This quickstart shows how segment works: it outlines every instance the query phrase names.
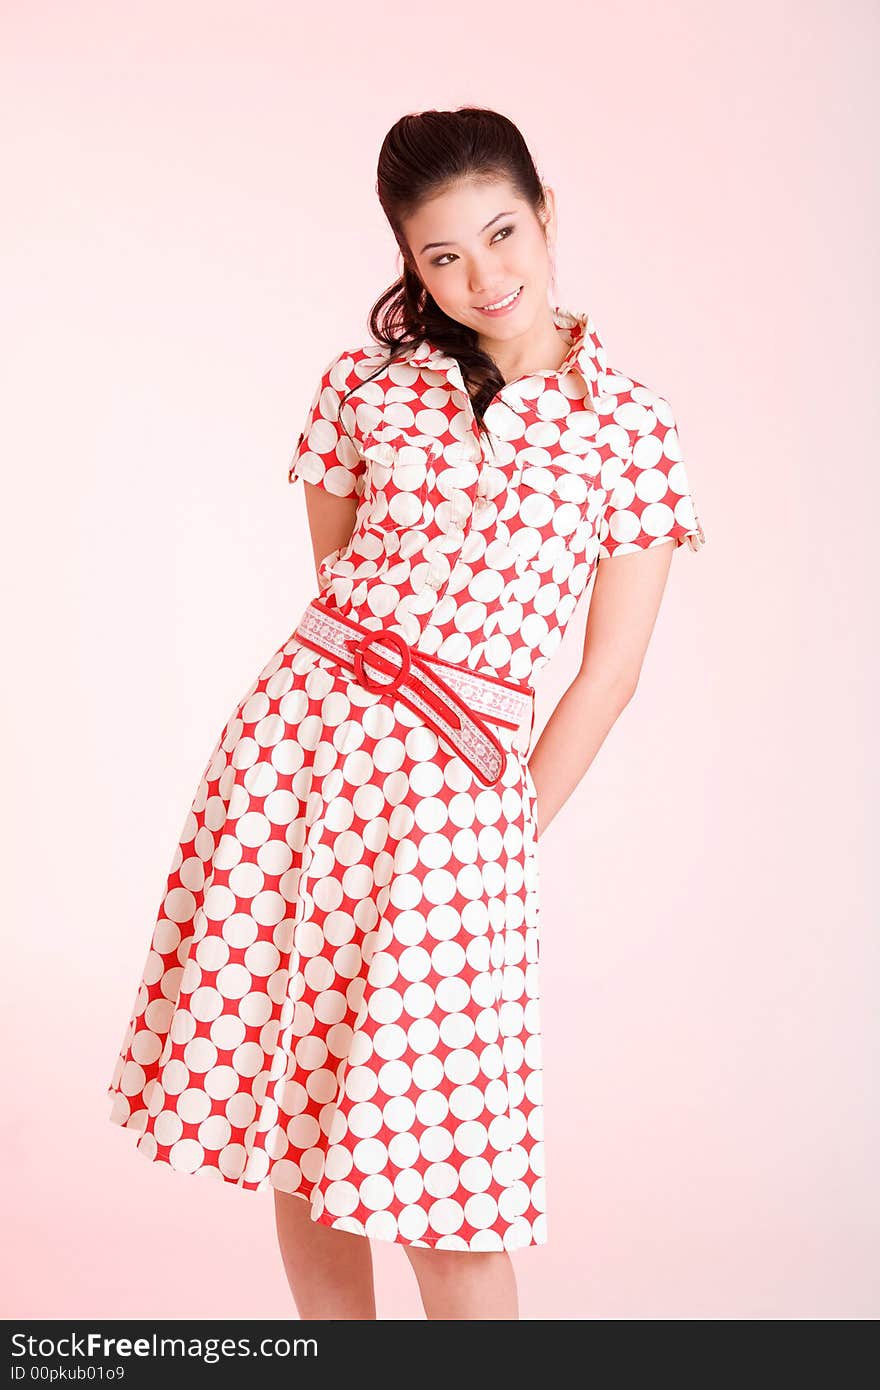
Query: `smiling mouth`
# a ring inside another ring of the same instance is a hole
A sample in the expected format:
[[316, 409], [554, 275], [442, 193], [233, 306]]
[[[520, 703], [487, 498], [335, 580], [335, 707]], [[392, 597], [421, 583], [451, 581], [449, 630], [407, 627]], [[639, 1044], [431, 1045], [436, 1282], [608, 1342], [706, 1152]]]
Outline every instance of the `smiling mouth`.
[[499, 300], [487, 305], [481, 306], [476, 306], [481, 312], [488, 313], [495, 313], [504, 311], [512, 307], [517, 301], [524, 286], [520, 286], [517, 290]]

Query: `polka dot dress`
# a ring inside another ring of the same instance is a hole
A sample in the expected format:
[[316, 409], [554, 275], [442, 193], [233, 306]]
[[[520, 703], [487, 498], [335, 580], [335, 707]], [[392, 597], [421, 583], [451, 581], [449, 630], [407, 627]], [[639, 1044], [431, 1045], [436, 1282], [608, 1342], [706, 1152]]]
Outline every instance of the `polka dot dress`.
[[[271, 1187], [307, 1200], [311, 1219], [341, 1230], [408, 1245], [480, 1251], [547, 1243], [539, 986], [539, 891], [535, 789], [525, 755], [530, 734], [495, 728], [507, 755], [498, 785], [485, 787], [454, 752], [401, 701], [364, 688], [331, 658], [298, 642], [295, 627], [236, 705], [210, 754], [175, 849], [132, 1013], [108, 1088], [113, 1122], [136, 1133], [139, 1152], [180, 1172], [258, 1192]], [[554, 321], [570, 347], [561, 367], [508, 382], [487, 409], [488, 438], [479, 434], [458, 364], [425, 340], [391, 366], [374, 344], [335, 355], [317, 386], [288, 474], [357, 502], [354, 534], [319, 565], [322, 602], [369, 628], [391, 627], [420, 651], [529, 686], [553, 655], [597, 563], [669, 540], [697, 549], [705, 541], [684, 467], [673, 413], [665, 398], [609, 367], [592, 319], [553, 307]]]

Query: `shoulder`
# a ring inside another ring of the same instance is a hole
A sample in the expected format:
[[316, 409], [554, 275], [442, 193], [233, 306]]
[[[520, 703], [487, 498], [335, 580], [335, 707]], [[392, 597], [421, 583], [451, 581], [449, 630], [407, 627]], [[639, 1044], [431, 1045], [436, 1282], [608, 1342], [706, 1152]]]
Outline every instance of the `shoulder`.
[[659, 420], [672, 422], [672, 408], [668, 397], [655, 388], [615, 367], [609, 367], [604, 374], [605, 391], [611, 399], [612, 406], [618, 411], [625, 410], [635, 421], [641, 414], [654, 416]]
[[669, 450], [677, 448], [677, 424], [673, 407], [667, 395], [637, 378], [612, 368], [605, 373], [605, 386], [611, 415], [615, 423], [624, 427], [635, 441], [648, 435], [655, 437], [665, 444], [669, 435]]
[[[392, 366], [388, 350], [382, 345], [373, 341], [344, 348], [336, 352], [322, 368], [322, 377], [339, 390], [348, 391], [370, 381], [380, 381], [386, 377]], [[408, 353], [395, 358], [395, 363], [399, 364], [407, 359]]]
[[[373, 340], [337, 351], [324, 368], [318, 394], [327, 393], [327, 404], [339, 415], [353, 439], [374, 427], [384, 414], [390, 402], [399, 400], [402, 387], [418, 394], [426, 388], [420, 383], [419, 363], [410, 361], [421, 344], [408, 344], [392, 357], [387, 347]], [[415, 374], [400, 370], [411, 366], [415, 369]]]
[[382, 420], [390, 401], [396, 399], [402, 380], [400, 368], [407, 365], [416, 345], [407, 346], [392, 359], [386, 346], [370, 340], [339, 349], [324, 363], [314, 395], [312, 410], [324, 419], [337, 422], [348, 439], [357, 445]]

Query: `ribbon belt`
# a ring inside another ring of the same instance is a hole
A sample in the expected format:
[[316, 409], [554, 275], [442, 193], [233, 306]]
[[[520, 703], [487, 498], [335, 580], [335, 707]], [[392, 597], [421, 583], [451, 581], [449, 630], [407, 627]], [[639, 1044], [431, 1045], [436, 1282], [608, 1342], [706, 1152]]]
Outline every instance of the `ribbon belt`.
[[[508, 682], [415, 650], [398, 632], [388, 627], [372, 630], [326, 606], [320, 599], [312, 599], [295, 629], [295, 637], [309, 648], [332, 657], [355, 674], [358, 683], [368, 690], [396, 696], [446, 741], [485, 785], [493, 786], [501, 779], [507, 752], [490, 725], [518, 730], [528, 714], [534, 720], [534, 689]], [[376, 648], [384, 645], [397, 655], [396, 661]], [[391, 679], [376, 679], [378, 673]]]

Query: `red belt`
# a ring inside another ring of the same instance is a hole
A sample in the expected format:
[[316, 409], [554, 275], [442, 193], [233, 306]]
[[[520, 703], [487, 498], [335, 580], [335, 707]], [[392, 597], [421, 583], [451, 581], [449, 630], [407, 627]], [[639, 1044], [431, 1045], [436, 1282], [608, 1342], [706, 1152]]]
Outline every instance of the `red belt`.
[[[534, 721], [534, 689], [483, 674], [414, 649], [391, 627], [375, 629], [361, 625], [314, 598], [306, 609], [293, 635], [309, 648], [332, 657], [352, 671], [363, 688], [395, 696], [415, 712], [447, 742], [485, 785], [495, 785], [503, 773], [507, 750], [490, 728], [490, 724], [517, 730], [530, 714], [529, 738]], [[378, 644], [388, 644], [399, 658], [397, 662], [376, 651]], [[376, 679], [371, 672], [390, 673], [391, 679]]]

